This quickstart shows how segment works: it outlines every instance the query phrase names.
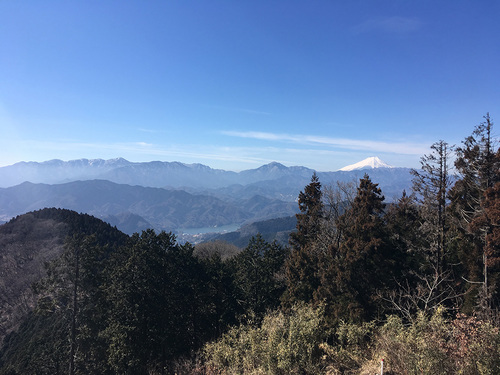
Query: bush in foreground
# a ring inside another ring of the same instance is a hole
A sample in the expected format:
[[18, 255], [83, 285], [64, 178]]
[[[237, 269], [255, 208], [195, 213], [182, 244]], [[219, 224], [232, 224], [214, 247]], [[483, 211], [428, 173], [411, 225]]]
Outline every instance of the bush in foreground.
[[341, 323], [334, 329], [328, 329], [324, 321], [322, 308], [314, 308], [308, 305], [294, 306], [289, 314], [279, 311], [272, 312], [266, 315], [261, 325], [257, 326], [250, 324], [233, 328], [220, 339], [204, 347], [201, 373], [213, 374], [371, 374], [380, 372], [380, 360], [384, 358], [386, 374], [424, 375], [429, 374], [448, 374], [483, 375], [500, 373], [500, 334], [498, 328], [480, 320], [460, 314], [454, 320], [446, 319], [444, 309], [439, 309], [430, 317], [421, 312], [411, 324], [405, 324], [398, 316], [389, 316], [384, 324], [378, 325], [374, 322], [359, 324]]

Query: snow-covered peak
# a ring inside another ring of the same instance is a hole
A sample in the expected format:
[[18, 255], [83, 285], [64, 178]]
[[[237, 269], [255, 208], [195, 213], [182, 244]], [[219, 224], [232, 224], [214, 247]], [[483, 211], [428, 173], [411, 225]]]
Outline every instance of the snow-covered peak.
[[395, 168], [392, 166], [387, 164], [377, 157], [369, 157], [357, 163], [350, 165], [344, 167], [339, 170], [342, 171], [349, 171], [365, 169], [384, 168]]

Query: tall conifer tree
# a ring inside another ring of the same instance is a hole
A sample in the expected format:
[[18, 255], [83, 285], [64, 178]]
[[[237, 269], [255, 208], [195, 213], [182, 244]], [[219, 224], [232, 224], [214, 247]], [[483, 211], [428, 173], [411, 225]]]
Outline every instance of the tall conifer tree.
[[376, 291], [386, 284], [385, 280], [392, 280], [392, 274], [393, 263], [389, 255], [389, 250], [383, 217], [385, 205], [381, 190], [366, 174], [360, 181], [357, 194], [350, 210], [344, 215], [351, 215], [353, 219], [352, 224], [343, 229], [344, 238], [340, 246], [336, 282], [343, 297], [341, 304], [338, 308], [338, 313], [341, 317], [356, 321], [375, 316], [376, 307]]
[[323, 217], [323, 208], [321, 188], [321, 184], [315, 172], [309, 184], [305, 188], [303, 192], [300, 192], [298, 200], [300, 213], [296, 214], [297, 222], [297, 231], [292, 233], [290, 236], [291, 253], [286, 265], [287, 291], [285, 295], [285, 301], [290, 304], [299, 301], [308, 302], [312, 300], [314, 292], [319, 285], [319, 281], [317, 273], [318, 265], [318, 258], [313, 247], [321, 227], [321, 221]]

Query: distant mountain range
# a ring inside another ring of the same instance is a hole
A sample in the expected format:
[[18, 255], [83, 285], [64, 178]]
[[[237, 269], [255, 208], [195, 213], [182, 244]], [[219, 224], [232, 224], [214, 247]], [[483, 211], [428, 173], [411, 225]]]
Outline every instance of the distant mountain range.
[[[294, 215], [298, 209], [296, 201], [299, 193], [310, 181], [315, 170], [299, 166], [288, 167], [275, 162], [253, 169], [237, 172], [214, 169], [201, 164], [185, 164], [177, 162], [156, 162], [135, 163], [119, 158], [110, 160], [94, 159], [84, 159], [68, 161], [54, 160], [43, 162], [22, 162], [0, 168], [0, 220], [7, 220], [14, 216], [45, 207], [60, 207], [91, 214], [107, 221], [125, 232], [130, 233], [151, 227], [164, 230], [182, 232], [183, 229], [222, 226], [230, 224], [239, 224]], [[358, 181], [367, 172], [374, 183], [378, 183], [388, 201], [392, 201], [401, 196], [402, 190], [410, 190], [412, 177], [408, 168], [397, 168], [389, 166], [374, 156], [336, 172], [316, 172], [323, 186], [342, 181]]]
[[268, 164], [256, 169], [246, 170], [240, 173], [211, 168], [201, 164], [186, 164], [178, 162], [165, 162], [157, 161], [136, 163], [120, 158], [111, 160], [93, 159], [82, 159], [69, 161], [53, 160], [42, 162], [22, 162], [0, 168], [0, 187], [9, 187], [28, 181], [34, 183], [58, 184], [72, 181], [97, 179], [106, 180], [120, 184], [138, 185], [142, 186], [178, 188], [182, 187], [199, 188], [217, 188], [237, 184], [247, 184], [259, 181], [271, 180], [292, 175], [311, 176], [314, 170], [303, 167], [287, 167], [275, 162]]
[[114, 224], [125, 232], [130, 233], [150, 227], [161, 230], [176, 231], [186, 228], [210, 227], [261, 220], [276, 217], [293, 215], [297, 210], [295, 203], [275, 200], [260, 196], [234, 201], [224, 201], [212, 196], [192, 194], [185, 191], [118, 184], [103, 180], [90, 180], [88, 181], [78, 181], [62, 184], [35, 184], [28, 182], [12, 187], [0, 189], [0, 218], [6, 220], [23, 213], [48, 207], [64, 208], [93, 215]]
[[[83, 159], [67, 161], [53, 160], [42, 162], [21, 162], [8, 166], [0, 167], [0, 187], [7, 187], [14, 186], [27, 181], [35, 183], [58, 184], [81, 180], [90, 180], [97, 179], [106, 180], [120, 184], [137, 185], [149, 187], [176, 188], [215, 189], [235, 185], [248, 185], [270, 180], [309, 179], [315, 170], [306, 167], [298, 166], [287, 167], [277, 162], [273, 162], [254, 169], [237, 172], [214, 169], [201, 164], [186, 164], [178, 162], [163, 162], [159, 161], [145, 162], [130, 162], [122, 158], [108, 160], [98, 159]], [[336, 172], [316, 172], [327, 180], [335, 180], [339, 173], [345, 171], [392, 168], [377, 157], [370, 157], [358, 163], [342, 168]], [[395, 168], [401, 170], [408, 170], [405, 168]]]

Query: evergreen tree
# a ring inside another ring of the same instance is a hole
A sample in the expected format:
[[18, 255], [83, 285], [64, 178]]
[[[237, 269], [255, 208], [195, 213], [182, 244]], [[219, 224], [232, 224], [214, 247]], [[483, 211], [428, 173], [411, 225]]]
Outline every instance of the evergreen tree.
[[220, 316], [215, 316], [213, 305], [210, 299], [213, 295], [213, 275], [208, 274], [202, 263], [193, 254], [194, 249], [190, 244], [178, 245], [173, 234], [163, 232], [156, 234], [152, 229], [132, 236], [130, 245], [124, 248], [117, 254], [109, 273], [108, 283], [105, 288], [111, 311], [103, 335], [109, 342], [108, 360], [115, 372], [126, 374], [144, 374], [168, 370], [175, 359], [199, 348], [206, 340], [214, 338]]
[[353, 216], [353, 224], [342, 229], [344, 237], [339, 249], [336, 274], [336, 284], [342, 297], [337, 303], [337, 318], [346, 318], [354, 321], [361, 320], [374, 316], [377, 308], [377, 291], [387, 285], [389, 281], [393, 279], [394, 261], [391, 257], [383, 216], [385, 205], [384, 198], [378, 185], [372, 182], [367, 174], [360, 181], [357, 193], [350, 211], [344, 214]]
[[422, 233], [422, 228], [425, 226], [421, 208], [417, 203], [413, 195], [408, 196], [404, 191], [402, 196], [396, 203], [389, 206], [385, 215], [386, 227], [391, 252], [390, 257], [394, 264], [392, 275], [395, 282], [385, 290], [382, 297], [388, 309], [399, 315], [410, 323], [419, 312], [429, 313], [443, 303], [448, 303], [456, 298], [456, 292], [449, 284], [449, 272], [445, 274], [436, 274], [433, 268], [428, 265], [429, 260], [423, 250], [427, 245], [427, 241]]
[[275, 242], [271, 243], [266, 242], [259, 234], [251, 239], [247, 247], [232, 260], [235, 270], [235, 284], [240, 293], [243, 310], [246, 316], [253, 316], [259, 321], [268, 310], [278, 307], [280, 302], [280, 298], [284, 291], [285, 287], [283, 271], [285, 261], [288, 250]]
[[321, 184], [315, 172], [314, 173], [309, 184], [305, 187], [304, 191], [299, 193], [298, 200], [300, 213], [296, 214], [297, 222], [296, 228], [297, 230], [290, 235], [290, 244], [293, 250], [297, 250], [305, 246], [314, 242], [320, 230], [321, 220], [323, 217], [323, 204], [322, 199]]
[[297, 231], [290, 234], [290, 255], [286, 265], [286, 275], [287, 289], [284, 298], [284, 303], [290, 305], [298, 301], [308, 302], [312, 300], [315, 291], [319, 285], [318, 272], [318, 256], [315, 246], [315, 242], [320, 231], [321, 227], [321, 221], [323, 217], [323, 206], [321, 189], [321, 185], [315, 172], [311, 179], [311, 181], [299, 195], [298, 201], [300, 213], [296, 214], [297, 222]]
[[[68, 360], [69, 374], [98, 373], [105, 373], [110, 369], [106, 366], [105, 349], [106, 345], [98, 333], [103, 330], [106, 317], [106, 302], [101, 289], [104, 271], [107, 266], [107, 261], [112, 250], [112, 246], [102, 246], [98, 244], [98, 234], [89, 235], [75, 234], [66, 240], [66, 250], [61, 257], [47, 265], [47, 277], [35, 285], [35, 291], [41, 295], [38, 305], [38, 311], [43, 314], [53, 314], [67, 323], [65, 342], [68, 341]], [[62, 343], [54, 343], [53, 346], [58, 346]]]
[[[200, 281], [203, 287], [205, 294], [202, 303], [204, 304], [202, 310], [203, 311], [198, 320], [204, 322], [204, 340], [211, 340], [216, 338], [223, 334], [229, 327], [238, 323], [237, 317], [241, 312], [241, 308], [238, 304], [238, 295], [237, 288], [235, 284], [235, 276], [234, 263], [231, 259], [223, 260], [224, 255], [216, 251], [209, 254], [204, 254], [199, 260], [205, 275]], [[201, 319], [202, 315], [205, 318]]]
[[348, 315], [347, 312], [339, 313], [339, 306], [347, 306], [348, 302], [343, 305], [344, 296], [337, 282], [337, 275], [339, 268], [340, 253], [339, 252], [340, 245], [344, 239], [344, 229], [350, 227], [353, 223], [353, 218], [351, 209], [357, 194], [357, 181], [349, 182], [338, 182], [333, 186], [327, 186], [324, 191], [325, 209], [325, 217], [322, 223], [321, 231], [317, 237], [316, 246], [316, 252], [318, 256], [318, 267], [317, 271], [319, 284], [314, 292], [314, 304], [321, 306], [325, 309], [325, 316], [329, 319], [331, 324], [335, 324], [339, 316], [343, 317]]
[[113, 268], [109, 268], [109, 283], [106, 287], [106, 293], [111, 306], [111, 311], [104, 334], [109, 344], [109, 362], [116, 373], [129, 374], [147, 374], [152, 363], [159, 363], [164, 366], [167, 352], [171, 351], [170, 344], [175, 340], [172, 327], [171, 306], [166, 299], [166, 288], [168, 288], [168, 253], [174, 250], [175, 244], [175, 239], [173, 235], [162, 232], [157, 236], [153, 230], [148, 230], [139, 235], [137, 233], [132, 236], [130, 245], [122, 248], [116, 255]]
[[33, 291], [38, 297], [37, 306], [26, 317], [18, 332], [13, 332], [0, 353], [1, 360], [19, 373], [55, 374], [108, 374], [111, 370], [107, 363], [106, 350], [107, 344], [100, 334], [105, 329], [106, 317], [109, 310], [102, 288], [109, 259], [117, 247], [125, 243], [128, 237], [109, 225], [91, 216], [77, 213], [73, 211], [52, 208], [33, 212], [33, 216], [39, 219], [50, 219], [57, 223], [63, 223], [67, 236], [62, 254], [45, 265], [46, 277], [33, 284]]
[[420, 230], [422, 223], [422, 219], [420, 211], [414, 196], [408, 195], [404, 190], [402, 195], [396, 203], [389, 206], [385, 215], [385, 219], [387, 227], [388, 238], [394, 257], [398, 257], [400, 275], [397, 277], [407, 279], [412, 277], [413, 271], [418, 271], [424, 261], [421, 256], [421, 250], [423, 246], [423, 242]]

